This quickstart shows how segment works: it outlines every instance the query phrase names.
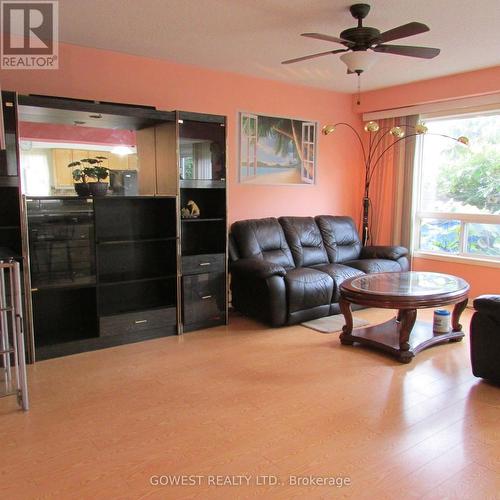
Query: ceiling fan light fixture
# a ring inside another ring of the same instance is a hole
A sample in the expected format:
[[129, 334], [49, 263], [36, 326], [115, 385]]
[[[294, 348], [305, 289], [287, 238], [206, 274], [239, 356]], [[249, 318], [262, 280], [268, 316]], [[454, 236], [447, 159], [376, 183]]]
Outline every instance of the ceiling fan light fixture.
[[359, 74], [370, 69], [374, 65], [377, 60], [377, 54], [367, 51], [358, 51], [360, 50], [346, 53], [340, 56], [340, 59], [345, 63], [348, 68], [349, 72], [357, 73]]

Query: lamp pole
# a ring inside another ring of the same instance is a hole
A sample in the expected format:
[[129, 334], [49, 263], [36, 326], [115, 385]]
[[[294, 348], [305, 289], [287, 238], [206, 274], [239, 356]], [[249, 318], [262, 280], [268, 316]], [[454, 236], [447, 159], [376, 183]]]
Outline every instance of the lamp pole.
[[[421, 122], [415, 126], [405, 125], [381, 128], [377, 122], [373, 121], [369, 121], [364, 125], [364, 130], [370, 134], [368, 144], [368, 151], [366, 150], [365, 145], [358, 131], [350, 124], [343, 122], [337, 123], [333, 125], [325, 125], [322, 129], [323, 135], [328, 135], [336, 130], [336, 126], [346, 126], [354, 133], [357, 138], [360, 145], [363, 157], [365, 172], [364, 188], [362, 206], [362, 224], [361, 235], [363, 247], [368, 244], [371, 240], [369, 221], [371, 201], [370, 196], [370, 186], [375, 171], [385, 154], [397, 144], [410, 138], [420, 135], [427, 134], [427, 127]], [[470, 144], [468, 138], [463, 136], [456, 138], [442, 134], [429, 133], [428, 135], [432, 135], [444, 137], [466, 145]], [[387, 135], [391, 135], [395, 140], [382, 149], [382, 141]], [[405, 130], [412, 130], [411, 134], [405, 134]]]

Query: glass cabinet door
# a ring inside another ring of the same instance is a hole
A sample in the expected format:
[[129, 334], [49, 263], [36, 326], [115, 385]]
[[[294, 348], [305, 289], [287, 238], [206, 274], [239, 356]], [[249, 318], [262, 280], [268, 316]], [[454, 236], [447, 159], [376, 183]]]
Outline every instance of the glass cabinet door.
[[218, 181], [224, 181], [226, 176], [225, 167], [225, 129], [224, 124], [215, 122], [203, 122], [187, 120], [181, 120], [179, 124], [179, 136], [180, 176], [181, 181], [185, 180]]

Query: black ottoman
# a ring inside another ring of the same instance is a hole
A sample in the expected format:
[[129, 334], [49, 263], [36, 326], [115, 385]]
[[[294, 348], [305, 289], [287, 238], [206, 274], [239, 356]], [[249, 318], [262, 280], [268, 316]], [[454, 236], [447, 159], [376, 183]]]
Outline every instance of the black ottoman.
[[470, 326], [470, 342], [472, 370], [474, 375], [491, 381], [496, 384], [500, 384], [500, 295], [483, 295], [474, 300], [473, 304], [476, 311], [472, 318]]

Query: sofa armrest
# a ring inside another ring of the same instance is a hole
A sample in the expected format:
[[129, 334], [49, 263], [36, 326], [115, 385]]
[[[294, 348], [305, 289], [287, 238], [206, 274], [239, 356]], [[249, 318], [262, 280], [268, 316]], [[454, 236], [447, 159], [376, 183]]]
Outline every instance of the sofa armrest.
[[361, 249], [360, 259], [365, 259], [372, 258], [387, 259], [396, 261], [399, 259], [408, 255], [408, 251], [405, 247], [399, 246], [366, 246]]
[[473, 302], [474, 309], [479, 312], [493, 317], [500, 322], [500, 295], [483, 295], [476, 298]]
[[280, 265], [275, 264], [259, 259], [246, 258], [248, 259], [240, 259], [231, 264], [231, 272], [235, 275], [253, 276], [263, 280], [274, 276], [279, 276], [284, 277], [286, 274], [286, 270]]

